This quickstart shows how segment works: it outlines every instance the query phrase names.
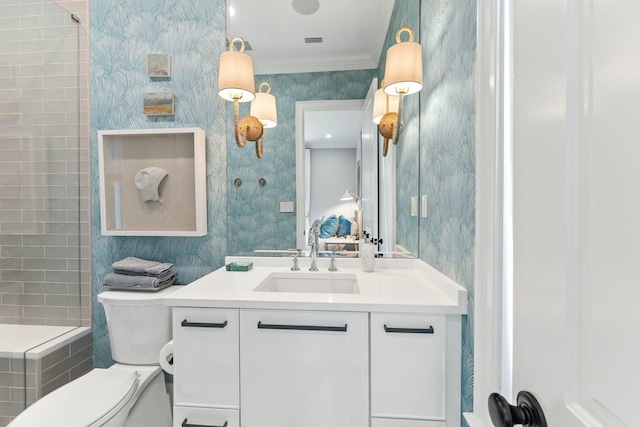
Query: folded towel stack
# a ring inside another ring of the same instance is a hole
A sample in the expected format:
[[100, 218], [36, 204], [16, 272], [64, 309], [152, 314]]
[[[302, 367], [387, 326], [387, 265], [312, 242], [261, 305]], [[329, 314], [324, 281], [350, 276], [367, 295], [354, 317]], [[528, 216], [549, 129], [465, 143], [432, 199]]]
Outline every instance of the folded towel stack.
[[173, 264], [147, 260], [134, 257], [128, 257], [112, 264], [113, 272], [106, 275], [104, 280], [104, 284], [109, 287], [124, 288], [129, 288], [133, 289], [137, 288], [150, 289], [163, 287], [171, 285], [175, 283], [177, 278], [177, 274], [173, 268]]

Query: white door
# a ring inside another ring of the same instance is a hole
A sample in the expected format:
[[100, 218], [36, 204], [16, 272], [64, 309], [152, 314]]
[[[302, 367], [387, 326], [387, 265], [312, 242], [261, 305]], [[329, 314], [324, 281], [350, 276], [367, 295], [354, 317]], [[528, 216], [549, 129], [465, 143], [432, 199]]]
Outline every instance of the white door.
[[640, 426], [640, 371], [637, 364], [640, 353], [640, 196], [640, 44], [640, 2], [636, 0], [599, 1], [517, 0], [513, 2], [514, 57], [513, 174], [514, 180], [513, 303], [513, 391], [527, 390], [534, 394], [543, 408], [549, 426]]

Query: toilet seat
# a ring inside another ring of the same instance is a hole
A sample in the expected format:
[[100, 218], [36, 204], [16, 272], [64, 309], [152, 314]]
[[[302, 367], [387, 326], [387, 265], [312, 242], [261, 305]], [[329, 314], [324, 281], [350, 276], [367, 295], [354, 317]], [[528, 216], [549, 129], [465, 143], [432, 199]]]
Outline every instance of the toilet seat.
[[[10, 427], [30, 427], [37, 426], [60, 427], [97, 427], [104, 424], [126, 405], [134, 396], [140, 385], [140, 374], [134, 370], [102, 369], [94, 369], [85, 375], [73, 381], [38, 400], [25, 411], [13, 420]], [[73, 402], [73, 411], [60, 411], [60, 408], [69, 407], [69, 402]]]

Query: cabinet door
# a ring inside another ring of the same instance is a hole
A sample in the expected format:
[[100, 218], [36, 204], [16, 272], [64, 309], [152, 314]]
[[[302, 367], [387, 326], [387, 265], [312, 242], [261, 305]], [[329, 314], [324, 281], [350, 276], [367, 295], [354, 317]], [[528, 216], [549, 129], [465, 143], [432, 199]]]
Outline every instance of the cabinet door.
[[446, 324], [444, 316], [431, 315], [371, 313], [371, 394], [372, 416], [386, 418], [400, 418], [441, 421], [445, 419], [446, 365], [445, 350]]
[[238, 309], [173, 308], [174, 360], [174, 401], [176, 405], [196, 405], [209, 407], [239, 409], [239, 366]]
[[175, 406], [173, 412], [173, 427], [240, 427], [239, 416], [239, 411], [235, 410], [213, 409], [205, 408], [187, 407]]
[[368, 313], [256, 310], [240, 310], [242, 427], [276, 426], [281, 427], [315, 427], [338, 426], [364, 427], [369, 425], [368, 386]]

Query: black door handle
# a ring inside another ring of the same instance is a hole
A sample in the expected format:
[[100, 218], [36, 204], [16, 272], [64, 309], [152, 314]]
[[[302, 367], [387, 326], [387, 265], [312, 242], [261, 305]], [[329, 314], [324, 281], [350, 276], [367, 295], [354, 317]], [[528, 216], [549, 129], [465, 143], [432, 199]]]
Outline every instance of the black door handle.
[[429, 328], [399, 328], [389, 327], [384, 323], [384, 329], [386, 333], [407, 333], [430, 334], [434, 334], [434, 330], [433, 326], [429, 326]]
[[[220, 427], [218, 426], [206, 425], [194, 424], [190, 424], [188, 423], [188, 419], [185, 418], [181, 425], [183, 427]], [[227, 427], [228, 423], [229, 422], [225, 422], [224, 425], [220, 426], [221, 427]]]
[[270, 324], [266, 324], [259, 321], [257, 325], [257, 329], [266, 329], [289, 330], [319, 331], [346, 332], [347, 330], [347, 323], [343, 326], [325, 326], [303, 325], [292, 325]]
[[184, 319], [181, 323], [182, 328], [183, 327], [190, 327], [211, 328], [224, 328], [228, 325], [226, 320], [222, 323], [212, 323], [194, 322], [190, 322], [186, 319]]
[[490, 417], [492, 422], [495, 427], [512, 427], [516, 425], [522, 425], [526, 427], [547, 427], [546, 419], [540, 405], [534, 396], [530, 392], [524, 391], [519, 391], [517, 398], [517, 406], [510, 405], [504, 397], [497, 393], [493, 393], [489, 396], [488, 403]]

